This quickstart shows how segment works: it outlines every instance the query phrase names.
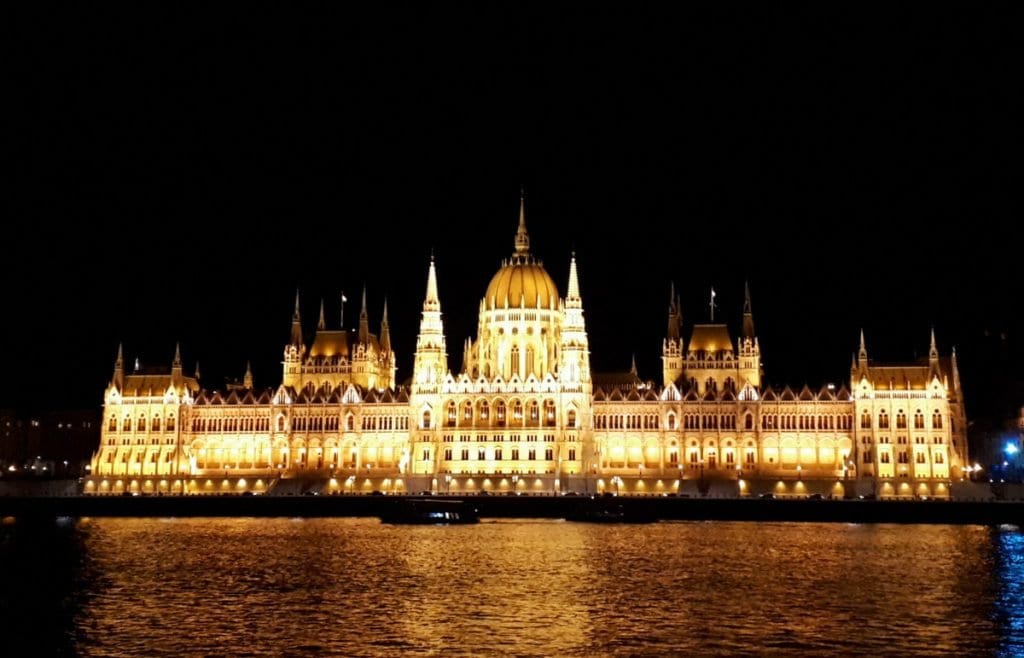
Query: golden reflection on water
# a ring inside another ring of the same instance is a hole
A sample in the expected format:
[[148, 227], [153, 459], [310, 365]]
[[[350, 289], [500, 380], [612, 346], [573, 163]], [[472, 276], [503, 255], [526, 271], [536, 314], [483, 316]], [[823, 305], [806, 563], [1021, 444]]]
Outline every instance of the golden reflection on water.
[[[759, 523], [663, 523], [644, 525], [590, 525], [554, 521], [510, 520], [452, 527], [389, 526], [370, 519], [96, 519], [83, 521], [63, 540], [71, 546], [55, 559], [76, 561], [60, 584], [62, 601], [77, 601], [64, 625], [72, 653], [139, 655], [160, 651], [178, 654], [479, 655], [712, 655], [802, 653], [809, 654], [992, 654], [1023, 646], [1022, 608], [1005, 583], [1022, 576], [1020, 532], [977, 527]], [[23, 560], [39, 559], [17, 546], [32, 539], [14, 537], [13, 545]]]

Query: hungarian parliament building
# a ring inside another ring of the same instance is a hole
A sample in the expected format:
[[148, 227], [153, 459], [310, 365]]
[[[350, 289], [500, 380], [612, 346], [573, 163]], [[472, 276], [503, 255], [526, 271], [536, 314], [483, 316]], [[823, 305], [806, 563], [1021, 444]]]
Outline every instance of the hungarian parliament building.
[[284, 348], [282, 381], [275, 389], [254, 389], [251, 372], [225, 391], [206, 391], [184, 371], [179, 352], [164, 370], [126, 370], [120, 347], [104, 398], [103, 429], [85, 486], [86, 493], [226, 494], [316, 491], [325, 494], [434, 492], [455, 494], [494, 493], [544, 494], [609, 492], [625, 495], [723, 495], [941, 497], [967, 472], [966, 421], [955, 352], [940, 357], [933, 332], [927, 358], [906, 365], [871, 361], [862, 335], [847, 385], [775, 390], [762, 384], [761, 353], [747, 289], [740, 331], [735, 337], [725, 324], [697, 324], [684, 332], [679, 297], [670, 295], [661, 384], [641, 380], [635, 372], [604, 375], [591, 372], [587, 332], [575, 258], [571, 258], [564, 298], [543, 264], [532, 256], [522, 203], [512, 254], [493, 276], [480, 302], [477, 335], [464, 343], [461, 369], [451, 371], [434, 260], [429, 264], [411, 382], [398, 384], [386, 307], [377, 333], [371, 333], [364, 291], [358, 329], [327, 326], [323, 309], [312, 341], [304, 334], [297, 297], [290, 339]]

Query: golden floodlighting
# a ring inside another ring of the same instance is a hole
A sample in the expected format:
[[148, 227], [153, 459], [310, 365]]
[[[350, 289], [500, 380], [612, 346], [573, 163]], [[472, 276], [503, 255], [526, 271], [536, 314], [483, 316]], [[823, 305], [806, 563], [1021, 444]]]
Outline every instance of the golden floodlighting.
[[[950, 495], [939, 483], [969, 475], [963, 398], [956, 353], [940, 354], [933, 331], [926, 357], [913, 364], [885, 364], [869, 358], [866, 336], [845, 329], [859, 344], [846, 379], [821, 386], [767, 387], [749, 289], [718, 292], [705, 313], [682, 309], [681, 297], [671, 285], [661, 353], [643, 355], [642, 363], [661, 359], [660, 372], [641, 372], [634, 361], [612, 372], [592, 372], [580, 267], [599, 267], [568, 254], [550, 270], [532, 254], [523, 196], [517, 214], [507, 217], [513, 249], [489, 280], [482, 272], [476, 334], [457, 345], [448, 344], [437, 271], [445, 263], [425, 262], [425, 288], [418, 327], [401, 327], [401, 335], [415, 339], [409, 383], [399, 383], [386, 301], [361, 294], [357, 326], [343, 326], [344, 302], [335, 292], [320, 305], [315, 331], [310, 333], [297, 293], [280, 374], [257, 384], [250, 369], [223, 389], [204, 388], [197, 368], [187, 368], [179, 348], [164, 370], [132, 371], [119, 347], [104, 398], [100, 440], [89, 464], [83, 491], [106, 494], [117, 477], [116, 490], [164, 490], [169, 478], [197, 477], [171, 489], [171, 493], [213, 492], [212, 476], [238, 479], [237, 494], [255, 480], [268, 490], [293, 477], [358, 494], [385, 489], [437, 492], [444, 475], [461, 474], [466, 482], [446, 482], [456, 490], [498, 489], [590, 493], [615, 483], [617, 493], [649, 494], [694, 478], [705, 492], [710, 483], [743, 481], [756, 490], [825, 490], [838, 476], [847, 481], [871, 480], [880, 496], [896, 495], [896, 487], [877, 485], [877, 479], [900, 474], [918, 495]], [[743, 315], [735, 327], [715, 319], [714, 308], [729, 304]], [[643, 309], [634, 309], [628, 321], [643, 317]], [[606, 291], [585, 291], [596, 298]]]

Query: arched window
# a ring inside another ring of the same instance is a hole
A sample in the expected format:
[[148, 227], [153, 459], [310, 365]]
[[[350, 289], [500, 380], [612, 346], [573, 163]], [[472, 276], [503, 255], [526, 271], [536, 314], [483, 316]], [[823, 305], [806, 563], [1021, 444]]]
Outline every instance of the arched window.
[[556, 417], [555, 405], [554, 400], [547, 399], [544, 403], [544, 416], [545, 424], [552, 427], [555, 423]]
[[871, 429], [871, 419], [870, 415], [868, 411], [864, 411], [861, 418], [861, 429]]
[[705, 390], [708, 392], [717, 392], [717, 386], [715, 380], [710, 376], [705, 383]]
[[152, 423], [152, 431], [159, 432], [161, 427], [161, 421], [159, 416], [154, 416]]
[[447, 404], [447, 426], [452, 427], [456, 426], [456, 406], [453, 400]]
[[512, 414], [514, 419], [512, 420], [521, 421], [523, 417], [523, 408], [521, 400], [515, 400], [513, 403]]
[[[351, 413], [346, 415], [346, 431], [354, 431], [355, 428], [354, 417]], [[429, 422], [429, 415], [425, 415], [425, 419]]]
[[526, 350], [526, 367], [525, 372], [527, 376], [536, 372], [534, 361], [535, 359], [534, 350], [532, 346], [528, 346]]
[[925, 424], [923, 411], [917, 410], [916, 414], [915, 412], [914, 425], [915, 429], [924, 429]]
[[489, 416], [489, 406], [487, 400], [480, 400], [478, 407], [479, 407], [478, 414], [479, 419], [484, 421], [488, 420]]
[[422, 427], [425, 429], [430, 428], [431, 420], [431, 416], [429, 410], [423, 412], [422, 419]]
[[279, 415], [277, 418], [276, 429], [277, 432], [285, 432], [285, 419], [283, 415]]
[[753, 430], [753, 416], [748, 412], [745, 416], [745, 430]]
[[496, 408], [496, 416], [497, 422], [499, 426], [504, 426], [506, 422], [506, 403], [502, 400], [498, 400], [495, 406]]
[[466, 401], [463, 406], [463, 421], [468, 424], [472, 421], [473, 415], [472, 403], [470, 401]]
[[667, 416], [667, 422], [666, 420], [668, 430], [676, 430], [676, 415], [670, 412]]
[[897, 419], [897, 429], [904, 429], [907, 427], [907, 423], [906, 416], [902, 410], [898, 410]]
[[567, 426], [571, 428], [576, 427], [576, 410], [569, 410], [567, 414]]
[[942, 429], [942, 418], [941, 413], [936, 409], [933, 414], [932, 424], [934, 429]]
[[146, 420], [144, 416], [140, 416], [137, 421], [137, 431], [146, 431]]
[[879, 415], [879, 422], [878, 427], [881, 429], [889, 429], [889, 418], [887, 412], [883, 410]]
[[532, 400], [529, 404], [529, 422], [532, 424], [537, 424], [539, 421], [539, 414], [540, 414], [538, 401]]
[[520, 372], [520, 352], [518, 346], [513, 346], [510, 353], [511, 365], [511, 371], [512, 375], [518, 375]]
[[112, 415], [109, 420], [108, 427], [108, 431], [116, 431], [117, 427], [116, 417]]

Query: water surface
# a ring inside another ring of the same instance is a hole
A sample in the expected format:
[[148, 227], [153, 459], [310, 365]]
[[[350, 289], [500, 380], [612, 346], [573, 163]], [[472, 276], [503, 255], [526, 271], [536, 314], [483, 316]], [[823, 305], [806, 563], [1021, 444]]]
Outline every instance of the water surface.
[[587, 656], [785, 654], [818, 655], [1018, 655], [1024, 653], [1024, 539], [1017, 529], [968, 526], [691, 522], [606, 526], [551, 521], [507, 520], [452, 527], [387, 526], [374, 519], [105, 519], [0, 528], [0, 615], [5, 637], [30, 637], [33, 653], [120, 656], [151, 655], [337, 655], [341, 656], [442, 655]]

